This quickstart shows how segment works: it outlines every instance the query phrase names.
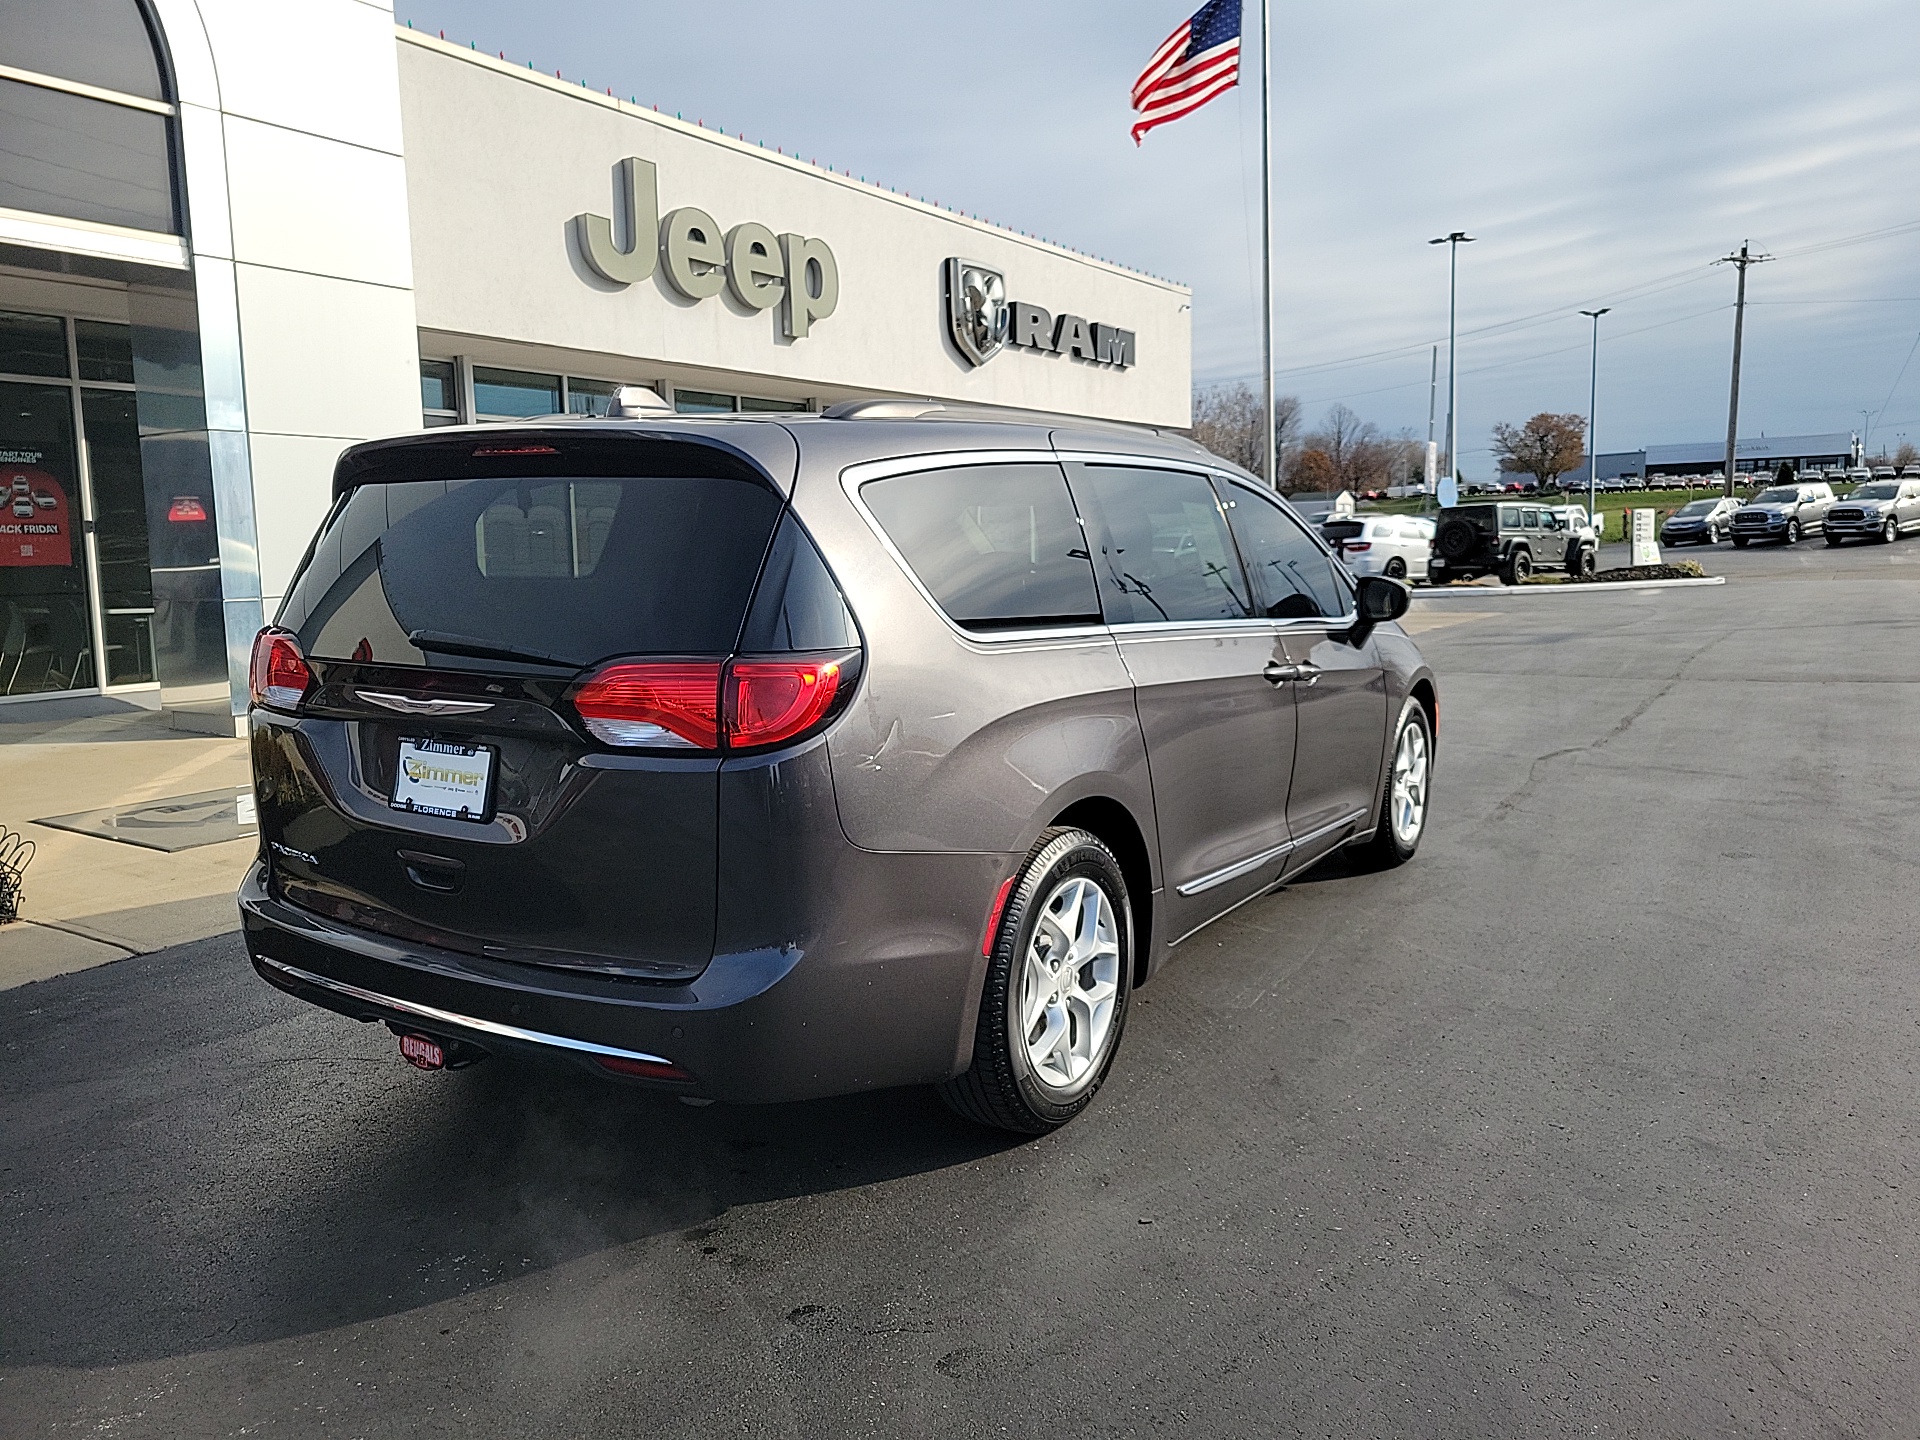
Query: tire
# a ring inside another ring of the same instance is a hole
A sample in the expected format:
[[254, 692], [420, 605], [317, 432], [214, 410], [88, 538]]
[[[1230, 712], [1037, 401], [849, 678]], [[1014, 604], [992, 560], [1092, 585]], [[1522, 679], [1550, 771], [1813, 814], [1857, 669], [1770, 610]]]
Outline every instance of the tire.
[[1880, 537], [1883, 543], [1891, 544], [1898, 540], [1900, 533], [1899, 523], [1897, 519], [1890, 517], [1883, 526]]
[[1596, 552], [1590, 548], [1582, 547], [1577, 554], [1574, 565], [1570, 568], [1573, 575], [1590, 580], [1597, 572], [1597, 561]]
[[[992, 945], [969, 1070], [938, 1087], [938, 1094], [956, 1113], [981, 1125], [1033, 1136], [1067, 1124], [1090, 1104], [1112, 1064], [1125, 1024], [1135, 957], [1135, 937], [1128, 893], [1118, 860], [1100, 839], [1081, 829], [1053, 828], [1043, 833], [1015, 878]], [[1048, 951], [1057, 954], [1062, 940], [1088, 955], [1068, 981], [1058, 966], [1047, 967]], [[1098, 901], [1098, 916], [1089, 924], [1085, 912], [1087, 900]], [[1049, 1004], [1046, 983], [1059, 986]]]
[[1398, 580], [1405, 580], [1408, 572], [1405, 561], [1397, 556], [1388, 560], [1384, 569], [1385, 576]]
[[[1356, 869], [1385, 870], [1404, 864], [1414, 856], [1422, 837], [1429, 809], [1433, 748], [1430, 720], [1422, 703], [1411, 697], [1405, 702], [1395, 731], [1376, 811], [1377, 827], [1372, 838], [1355, 847], [1351, 853]], [[1396, 785], [1409, 778], [1405, 769], [1412, 769], [1412, 757], [1403, 757], [1403, 748], [1418, 749], [1417, 795], [1396, 795]], [[1415, 804], [1411, 825], [1398, 824], [1395, 808], [1410, 800]], [[1418, 731], [1410, 741], [1408, 731]]]
[[1501, 576], [1502, 582], [1510, 586], [1524, 584], [1532, 572], [1532, 565], [1530, 553], [1523, 549], [1514, 552], [1502, 569]]
[[1733, 539], [1733, 543], [1736, 549], [1741, 549], [1746, 548], [1749, 542], [1749, 537], [1736, 535]]
[[1801, 538], [1802, 533], [1800, 523], [1797, 519], [1789, 519], [1782, 542], [1785, 546], [1792, 546], [1797, 544]]

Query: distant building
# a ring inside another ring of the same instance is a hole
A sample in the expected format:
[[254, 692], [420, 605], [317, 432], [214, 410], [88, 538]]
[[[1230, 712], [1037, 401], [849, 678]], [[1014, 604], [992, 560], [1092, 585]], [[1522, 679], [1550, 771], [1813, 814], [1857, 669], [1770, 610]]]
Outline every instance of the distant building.
[[[1859, 439], [1847, 432], [1740, 439], [1736, 444], [1736, 473], [1775, 472], [1783, 461], [1798, 471], [1811, 466], [1836, 466], [1856, 464], [1861, 451]], [[1675, 476], [1718, 474], [1724, 469], [1725, 449], [1724, 440], [1652, 446], [1628, 452], [1601, 452], [1597, 472], [1600, 480], [1656, 474]], [[1588, 466], [1584, 463], [1562, 482], [1571, 487], [1587, 485]]]

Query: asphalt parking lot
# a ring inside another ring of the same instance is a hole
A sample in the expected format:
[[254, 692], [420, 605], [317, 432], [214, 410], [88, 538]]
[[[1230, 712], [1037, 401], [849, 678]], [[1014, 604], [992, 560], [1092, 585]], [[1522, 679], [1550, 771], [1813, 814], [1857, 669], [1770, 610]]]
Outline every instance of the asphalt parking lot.
[[228, 936], [0, 993], [0, 1434], [896, 1436], [900, 1435], [1905, 1436], [1920, 1432], [1920, 1001], [1912, 861], [1920, 840], [1920, 542], [1886, 547], [1759, 549], [1702, 556], [1729, 585], [1658, 592], [1420, 601], [1411, 618], [1444, 686], [1434, 822], [1414, 864], [1383, 876], [1328, 868], [1202, 932], [1140, 997], [1113, 1082], [1079, 1123], [1032, 1143], [973, 1130], [918, 1092], [764, 1110], [693, 1109], [640, 1092], [501, 1068], [427, 1077], [401, 1064], [390, 1036], [304, 1007], [256, 981]]

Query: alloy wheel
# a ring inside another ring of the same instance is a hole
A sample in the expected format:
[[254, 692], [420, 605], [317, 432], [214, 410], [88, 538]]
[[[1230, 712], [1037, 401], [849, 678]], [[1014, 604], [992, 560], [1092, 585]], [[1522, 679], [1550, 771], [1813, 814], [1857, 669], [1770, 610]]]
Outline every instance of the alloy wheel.
[[1396, 838], [1404, 848], [1410, 848], [1418, 839], [1422, 830], [1427, 802], [1428, 747], [1425, 731], [1419, 723], [1408, 723], [1403, 727], [1395, 753], [1390, 786], [1390, 820]]
[[1027, 1057], [1036, 1075], [1050, 1088], [1065, 1089], [1079, 1084], [1102, 1059], [1110, 1035], [1121, 977], [1118, 922], [1110, 896], [1098, 883], [1082, 876], [1060, 881], [1043, 902], [1026, 952], [1019, 1014]]
[[1883, 526], [1882, 537], [1886, 543], [1894, 543], [1899, 537], [1899, 525], [1897, 519], [1890, 517]]

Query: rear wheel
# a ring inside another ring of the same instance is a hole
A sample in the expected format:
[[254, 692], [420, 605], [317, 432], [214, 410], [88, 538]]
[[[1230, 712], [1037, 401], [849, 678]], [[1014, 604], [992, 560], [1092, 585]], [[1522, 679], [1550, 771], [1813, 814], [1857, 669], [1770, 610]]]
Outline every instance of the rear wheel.
[[1525, 583], [1532, 574], [1532, 565], [1529, 551], [1517, 550], [1509, 559], [1502, 573], [1502, 580], [1509, 585], [1517, 585]]
[[1126, 1018], [1135, 944], [1127, 889], [1116, 857], [1098, 838], [1083, 830], [1062, 828], [1044, 832], [1014, 882], [993, 943], [969, 1070], [938, 1088], [942, 1099], [959, 1114], [982, 1125], [1039, 1135], [1065, 1124], [1089, 1105], [1111, 1066]]
[[1377, 825], [1373, 838], [1354, 849], [1355, 864], [1364, 869], [1388, 869], [1407, 862], [1416, 852], [1427, 819], [1432, 758], [1432, 733], [1426, 710], [1417, 699], [1411, 698], [1404, 705], [1395, 736], [1389, 768], [1383, 782]]
[[1408, 574], [1406, 562], [1398, 557], [1393, 557], [1387, 561], [1384, 572], [1388, 577], [1399, 580], [1404, 580]]

